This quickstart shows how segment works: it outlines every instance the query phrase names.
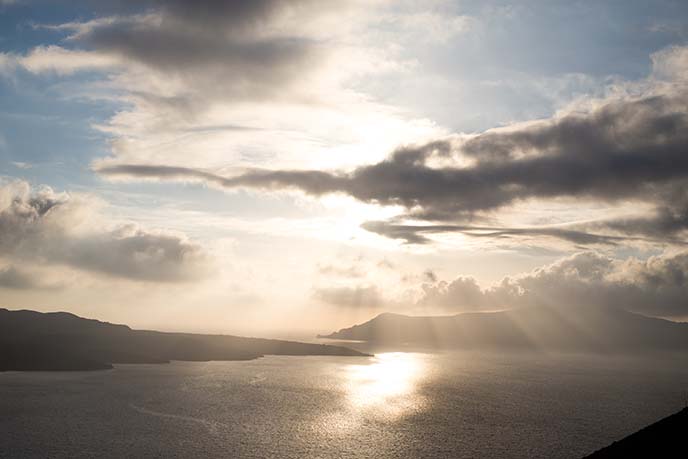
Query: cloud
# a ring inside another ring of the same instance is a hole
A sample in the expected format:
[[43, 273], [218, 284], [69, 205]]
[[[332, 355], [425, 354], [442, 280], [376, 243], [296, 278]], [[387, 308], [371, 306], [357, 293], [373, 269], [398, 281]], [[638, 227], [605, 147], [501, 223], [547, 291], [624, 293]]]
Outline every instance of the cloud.
[[450, 314], [479, 311], [493, 311], [535, 306], [558, 307], [574, 311], [580, 307], [616, 307], [654, 317], [681, 318], [688, 317], [688, 304], [685, 300], [688, 295], [688, 250], [668, 251], [643, 260], [631, 257], [622, 259], [594, 251], [583, 251], [564, 257], [528, 272], [507, 276], [491, 286], [483, 287], [472, 276], [460, 275], [450, 281], [442, 280], [433, 270], [426, 270], [419, 276], [412, 276], [413, 283], [403, 288], [377, 280], [364, 284], [351, 284], [323, 287], [314, 289], [314, 297], [324, 303], [344, 308], [369, 308], [416, 314]]
[[[67, 75], [79, 70], [102, 70], [126, 107], [100, 128], [113, 135], [112, 156], [93, 162], [94, 170], [109, 178], [200, 181], [222, 189], [250, 188], [271, 191], [298, 190], [315, 197], [336, 193], [346, 194], [362, 202], [404, 209], [393, 221], [364, 223], [365, 229], [413, 244], [431, 244], [442, 233], [458, 233], [474, 239], [556, 239], [575, 246], [614, 245], [637, 240], [653, 243], [682, 243], [688, 228], [688, 161], [684, 148], [688, 142], [688, 98], [684, 69], [688, 67], [688, 48], [674, 46], [652, 55], [652, 75], [640, 82], [620, 84], [625, 88], [603, 100], [592, 100], [549, 118], [469, 135], [436, 136], [436, 130], [410, 126], [406, 119], [378, 129], [395, 117], [344, 83], [388, 67], [401, 71], [403, 66], [393, 52], [376, 50], [352, 29], [340, 34], [332, 27], [343, 13], [348, 23], [403, 30], [425, 33], [439, 23], [447, 34], [429, 34], [443, 42], [472, 27], [472, 19], [430, 9], [387, 9], [349, 1], [335, 7], [309, 0], [240, 2], [153, 0], [144, 2], [118, 2], [116, 6], [95, 3], [95, 19], [45, 27], [69, 34], [61, 45], [38, 47], [24, 56], [3, 55], [0, 68], [20, 65], [33, 73], [50, 72]], [[515, 207], [554, 201], [568, 203], [583, 215], [589, 207], [603, 203], [613, 206], [640, 204], [637, 214], [550, 224], [504, 220], [504, 214]], [[399, 147], [383, 160], [360, 166], [388, 152], [387, 145], [427, 137], [431, 131], [436, 140]], [[297, 169], [291, 165], [308, 163], [317, 157], [337, 158], [332, 168]], [[359, 128], [371, 142], [332, 137], [332, 133], [355, 131]], [[279, 160], [285, 167], [268, 170], [253, 167]], [[227, 176], [227, 164], [252, 166]], [[216, 130], [212, 126], [251, 126], [257, 129]], [[368, 146], [367, 151], [336, 150], [346, 145]], [[635, 85], [643, 90], [625, 90]]]
[[45, 283], [39, 278], [31, 274], [19, 269], [14, 266], [7, 266], [0, 269], [0, 288], [18, 289], [22, 290], [31, 289], [49, 289], [59, 287], [58, 285]]
[[425, 283], [418, 306], [439, 308], [446, 311], [496, 310], [535, 305], [558, 306], [573, 308], [580, 306], [614, 306], [653, 316], [674, 317], [685, 317], [688, 313], [688, 305], [685, 300], [688, 290], [688, 251], [668, 253], [652, 257], [644, 261], [635, 259], [620, 260], [590, 251], [578, 253], [537, 269], [529, 273], [504, 278], [500, 283], [483, 290], [473, 278], [461, 276], [450, 282]]
[[[100, 55], [118, 57], [123, 63], [134, 63], [168, 76], [184, 89], [189, 101], [193, 93], [193, 103], [201, 103], [213, 94], [236, 98], [277, 97], [292, 82], [296, 81], [313, 63], [317, 49], [313, 43], [298, 37], [279, 37], [262, 36], [256, 28], [267, 16], [259, 14], [263, 9], [245, 7], [242, 2], [230, 2], [199, 8], [179, 5], [171, 6], [151, 15], [136, 15], [94, 24], [90, 27], [82, 27], [72, 40], [97, 51]], [[276, 9], [283, 2], [256, 2]]]
[[617, 243], [637, 238], [596, 234], [564, 228], [549, 227], [531, 228], [516, 228], [469, 225], [407, 225], [381, 221], [369, 221], [362, 225], [363, 229], [394, 239], [399, 239], [411, 244], [425, 244], [433, 242], [423, 234], [452, 233], [460, 233], [466, 236], [477, 238], [506, 238], [531, 236], [532, 237], [548, 237], [561, 239], [579, 245], [590, 245], [594, 244], [605, 245], [617, 245]]
[[[209, 1], [89, 2], [89, 15], [61, 23], [31, 25], [38, 30], [50, 29], [51, 41], [21, 53], [0, 53], [0, 74], [12, 75], [19, 86], [38, 81], [53, 92], [67, 99], [80, 98], [111, 106], [109, 119], [96, 121], [91, 127], [110, 136], [108, 156], [94, 160], [97, 165], [130, 164], [184, 166], [217, 171], [232, 166], [292, 165], [329, 163], [337, 167], [357, 164], [373, 150], [381, 156], [399, 142], [416, 141], [445, 132], [427, 119], [414, 119], [410, 113], [365, 94], [362, 80], [404, 71], [409, 64], [401, 58], [400, 47], [376, 35], [381, 16], [393, 7], [387, 0], [331, 2], [309, 0]], [[396, 18], [403, 22], [425, 8], [412, 5]], [[59, 79], [69, 84], [52, 84]]]
[[47, 71], [68, 74], [81, 70], [110, 70], [120, 74], [120, 82], [130, 94], [129, 99], [140, 105], [194, 112], [206, 110], [218, 101], [249, 100], [253, 101], [282, 99], [292, 97], [295, 91], [305, 100], [302, 83], [321, 68], [328, 49], [298, 26], [325, 13], [332, 14], [343, 7], [325, 9], [313, 0], [204, 1], [175, 1], [120, 2], [118, 7], [95, 5], [98, 16], [94, 20], [39, 26], [69, 34], [64, 42], [71, 48], [56, 46], [38, 47], [19, 60], [26, 69], [35, 73]]
[[17, 161], [12, 161], [11, 164], [18, 169], [24, 169], [22, 170], [30, 169], [34, 166], [30, 163]]
[[382, 305], [384, 301], [376, 286], [356, 286], [354, 287], [335, 287], [319, 288], [315, 289], [314, 294], [315, 298], [325, 303], [339, 307], [354, 308], [373, 308]]
[[16, 60], [16, 56], [12, 54], [0, 52], [0, 76], [10, 77], [16, 69], [17, 65]]
[[[72, 84], [49, 86], [69, 98], [78, 97], [112, 106], [112, 117], [91, 126], [111, 136], [110, 154], [97, 163], [118, 164], [158, 164], [216, 169], [237, 165], [245, 166], [311, 164], [316, 156], [337, 166], [360, 163], [361, 157], [374, 149], [382, 154], [398, 142], [415, 141], [445, 132], [426, 118], [414, 119], [410, 113], [366, 95], [361, 80], [405, 71], [409, 64], [400, 58], [400, 48], [387, 40], [380, 41], [371, 22], [393, 6], [386, 1], [319, 2], [314, 0], [210, 1], [126, 1], [89, 3], [90, 18], [55, 24], [37, 24], [35, 29], [48, 29], [57, 42], [36, 47], [24, 53], [0, 53], [0, 73], [14, 76], [19, 86], [36, 80], [51, 83], [56, 79], [66, 80]], [[422, 9], [417, 5], [407, 15]]]
[[[688, 90], [676, 74], [688, 57], [684, 49], [674, 48], [654, 56], [656, 72], [640, 95], [614, 95], [602, 101], [590, 101], [588, 109], [571, 110], [548, 119], [518, 124], [473, 135], [458, 135], [415, 146], [401, 146], [383, 161], [349, 170], [251, 170], [229, 177], [198, 169], [153, 165], [124, 164], [96, 167], [101, 175], [114, 177], [200, 180], [222, 188], [252, 188], [266, 190], [299, 190], [315, 197], [335, 193], [346, 194], [366, 203], [401, 207], [406, 210], [391, 223], [369, 222], [364, 227], [378, 233], [416, 243], [428, 243], [427, 233], [460, 232], [473, 237], [498, 237], [547, 236], [578, 244], [614, 244], [629, 237], [671, 242], [681, 241], [688, 226]], [[622, 205], [631, 202], [647, 204], [653, 209], [637, 215], [566, 226], [538, 227], [484, 224], [498, 220], [502, 211], [531, 202], [551, 202], [559, 200], [584, 209], [592, 203]], [[400, 220], [423, 222], [429, 226], [398, 225]], [[668, 82], [658, 82], [662, 75], [673, 78]]]
[[355, 264], [348, 265], [332, 264], [318, 264], [317, 269], [318, 273], [326, 276], [350, 278], [357, 278], [364, 277], [365, 273], [362, 266], [359, 266]]
[[443, 281], [432, 283], [427, 283], [423, 285], [423, 295], [418, 304], [421, 306], [430, 306], [452, 311], [488, 310], [494, 308], [489, 293], [483, 291], [474, 279], [470, 277], [459, 277], [450, 282]]
[[435, 272], [429, 269], [428, 269], [423, 272], [423, 279], [427, 282], [437, 282], [438, 278]]
[[[87, 196], [58, 193], [47, 187], [32, 190], [27, 182], [17, 181], [0, 186], [0, 257], [32, 264], [64, 265], [84, 271], [133, 280], [168, 282], [191, 280], [207, 274], [208, 257], [200, 246], [177, 234], [149, 231], [130, 224], [111, 226], [98, 223], [98, 202]], [[8, 272], [9, 279], [18, 282], [23, 278], [18, 273]]]
[[71, 50], [55, 45], [41, 46], [32, 49], [26, 56], [14, 57], [14, 62], [30, 72], [35, 73], [50, 72], [54, 72], [61, 75], [69, 75], [79, 71], [92, 70], [100, 70], [113, 69], [122, 64], [116, 57], [87, 51], [75, 50]]
[[686, 82], [688, 78], [688, 47], [680, 46], [672, 46], [668, 48], [655, 53], [651, 57], [653, 68], [653, 75], [657, 78], [661, 80]]

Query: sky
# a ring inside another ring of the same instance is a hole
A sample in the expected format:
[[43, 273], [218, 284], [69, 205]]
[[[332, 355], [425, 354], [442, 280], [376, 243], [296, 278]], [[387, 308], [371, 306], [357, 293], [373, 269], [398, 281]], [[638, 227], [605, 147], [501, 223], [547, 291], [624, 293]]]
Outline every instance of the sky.
[[0, 305], [11, 309], [60, 310], [142, 328], [280, 336], [330, 332], [385, 311], [428, 315], [497, 310], [535, 305], [610, 305], [673, 320], [688, 319], [688, 4], [682, 1], [352, 1], [76, 0], [72, 1], [0, 0]]

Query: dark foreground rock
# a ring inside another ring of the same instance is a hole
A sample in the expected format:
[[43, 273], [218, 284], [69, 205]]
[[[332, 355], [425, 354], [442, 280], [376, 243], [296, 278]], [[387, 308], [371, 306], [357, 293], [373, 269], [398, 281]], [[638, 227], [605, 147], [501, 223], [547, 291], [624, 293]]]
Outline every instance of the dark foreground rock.
[[688, 458], [688, 445], [686, 441], [686, 433], [688, 433], [688, 407], [683, 410], [659, 421], [627, 437], [591, 454], [583, 459], [642, 458]]

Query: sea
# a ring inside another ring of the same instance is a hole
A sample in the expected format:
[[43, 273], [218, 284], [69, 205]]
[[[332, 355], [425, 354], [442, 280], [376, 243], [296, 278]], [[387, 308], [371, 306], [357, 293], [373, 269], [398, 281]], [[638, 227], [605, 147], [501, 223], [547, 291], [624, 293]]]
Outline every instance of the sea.
[[610, 356], [456, 352], [383, 352], [371, 357], [269, 356], [252, 361], [230, 362], [177, 362], [149, 365], [116, 365], [113, 370], [82, 372], [0, 372], [0, 458], [148, 458], [497, 458], [579, 458], [686, 406], [688, 395], [688, 357], [684, 355]]

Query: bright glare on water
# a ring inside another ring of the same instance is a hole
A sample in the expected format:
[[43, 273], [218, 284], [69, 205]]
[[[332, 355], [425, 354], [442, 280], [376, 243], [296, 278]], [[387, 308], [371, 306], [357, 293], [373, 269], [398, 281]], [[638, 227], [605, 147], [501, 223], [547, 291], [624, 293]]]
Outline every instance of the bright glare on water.
[[429, 354], [396, 352], [369, 357], [269, 357], [247, 362], [174, 363], [167, 365], [120, 365], [110, 372], [0, 373], [0, 430], [2, 437], [1, 457], [115, 457], [388, 458], [416, 457], [433, 458], [578, 458], [682, 407], [688, 383], [686, 357], [641, 358], [522, 355], [498, 355], [463, 353]]
[[348, 369], [348, 397], [352, 405], [359, 409], [370, 409], [381, 410], [402, 416], [408, 409], [418, 408], [421, 401], [416, 387], [423, 376], [423, 360], [416, 354], [396, 352], [379, 354], [370, 363], [350, 365]]

